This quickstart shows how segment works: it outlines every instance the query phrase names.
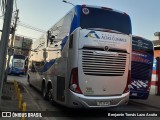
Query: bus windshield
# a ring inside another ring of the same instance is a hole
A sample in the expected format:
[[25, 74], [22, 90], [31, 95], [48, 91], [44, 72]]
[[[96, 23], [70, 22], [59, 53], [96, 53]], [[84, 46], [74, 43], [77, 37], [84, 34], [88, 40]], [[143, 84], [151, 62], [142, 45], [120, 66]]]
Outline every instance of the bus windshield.
[[16, 55], [16, 53], [13, 57], [13, 67], [19, 68], [23, 69], [21, 68], [24, 68], [25, 60], [25, 56], [23, 55]]
[[24, 68], [25, 60], [23, 59], [14, 59], [13, 62], [13, 67], [18, 68], [22, 68], [20, 69]]
[[98, 8], [85, 7], [87, 8], [82, 8], [81, 16], [80, 21], [80, 25], [82, 29], [93, 28], [100, 28], [114, 30], [125, 34], [129, 34], [128, 35], [132, 33], [131, 26], [131, 22], [129, 16], [125, 14], [117, 12], [111, 10], [107, 10]]
[[153, 53], [153, 45], [151, 41], [145, 40], [141, 38], [137, 37], [133, 37], [132, 42], [132, 49], [137, 51], [141, 52], [141, 51], [152, 55]]

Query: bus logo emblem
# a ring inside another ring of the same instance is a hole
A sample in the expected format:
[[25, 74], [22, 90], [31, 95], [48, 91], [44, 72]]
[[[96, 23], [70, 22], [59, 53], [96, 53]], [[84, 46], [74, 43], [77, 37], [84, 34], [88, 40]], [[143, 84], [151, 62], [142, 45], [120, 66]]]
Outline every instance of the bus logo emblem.
[[88, 8], [83, 8], [82, 10], [85, 15], [88, 15], [90, 11], [89, 10]]
[[109, 49], [108, 45], [107, 47], [106, 45], [104, 48], [105, 51], [108, 51]]
[[95, 31], [90, 31], [85, 37], [95, 38], [100, 39], [100, 38], [96, 33]]

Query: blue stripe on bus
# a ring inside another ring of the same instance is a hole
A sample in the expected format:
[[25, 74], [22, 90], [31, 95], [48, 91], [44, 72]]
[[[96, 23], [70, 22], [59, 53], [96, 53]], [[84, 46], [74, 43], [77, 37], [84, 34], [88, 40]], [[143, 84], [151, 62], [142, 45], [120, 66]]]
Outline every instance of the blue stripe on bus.
[[68, 36], [67, 36], [62, 40], [61, 47], [61, 51], [62, 51], [68, 39]]
[[43, 68], [41, 72], [46, 72], [55, 62], [55, 60], [52, 60], [48, 62], [47, 61]]
[[[77, 5], [75, 8], [75, 11], [73, 19], [71, 24], [70, 33], [68, 34], [71, 34], [74, 30], [80, 26], [80, 15], [77, 14], [81, 14], [81, 6]], [[62, 51], [68, 39], [68, 36], [67, 36], [65, 37], [64, 38], [62, 41], [61, 46], [61, 51]]]
[[[80, 7], [79, 5], [75, 7], [75, 11], [74, 16], [72, 21], [70, 30], [70, 34], [77, 28], [80, 26], [80, 19], [81, 9], [81, 5]], [[78, 16], [78, 14], [79, 14], [79, 15]]]
[[44, 66], [40, 68], [36, 68], [36, 70], [39, 74], [43, 74], [43, 72], [49, 71], [47, 70], [51, 68], [50, 67], [54, 64], [56, 60], [55, 59], [50, 61], [45, 63]]

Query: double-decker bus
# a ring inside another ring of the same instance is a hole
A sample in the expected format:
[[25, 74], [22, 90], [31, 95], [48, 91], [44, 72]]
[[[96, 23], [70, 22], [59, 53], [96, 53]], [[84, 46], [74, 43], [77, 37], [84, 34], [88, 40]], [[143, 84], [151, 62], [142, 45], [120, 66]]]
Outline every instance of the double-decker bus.
[[131, 71], [131, 79], [130, 94], [130, 98], [133, 99], [146, 99], [148, 98], [151, 84], [152, 69], [153, 65], [154, 55], [154, 49], [152, 41], [146, 39], [141, 37], [135, 36], [133, 36], [132, 39], [132, 54]]
[[131, 60], [132, 34], [131, 21], [129, 15], [123, 12], [120, 12], [110, 8], [84, 5], [77, 5], [68, 13], [57, 23], [52, 27], [39, 39], [33, 43], [33, 50], [30, 57], [28, 79], [29, 83], [38, 89], [42, 91], [44, 98], [48, 98], [52, 102], [56, 103], [73, 108], [80, 108], [84, 107], [89, 108], [93, 108], [110, 107], [127, 104], [129, 99], [129, 86], [130, 80]]
[[9, 63], [9, 67], [8, 74], [21, 75], [25, 75], [25, 62], [26, 56], [22, 55], [21, 55], [16, 54], [12, 55]]

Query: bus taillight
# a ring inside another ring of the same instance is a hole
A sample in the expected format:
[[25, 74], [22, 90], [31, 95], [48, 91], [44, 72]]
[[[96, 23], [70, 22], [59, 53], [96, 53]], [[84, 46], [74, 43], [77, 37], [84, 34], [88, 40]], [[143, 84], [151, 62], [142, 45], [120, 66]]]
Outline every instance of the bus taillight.
[[129, 86], [131, 82], [131, 71], [129, 69], [128, 76], [127, 83], [125, 88], [123, 92], [124, 93], [130, 92], [129, 91]]
[[81, 94], [82, 94], [82, 92], [79, 86], [78, 79], [78, 68], [73, 68], [71, 72], [70, 85], [69, 87], [71, 91], [72, 90], [74, 92]]

